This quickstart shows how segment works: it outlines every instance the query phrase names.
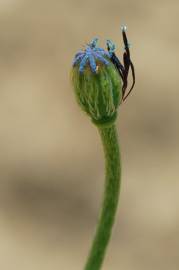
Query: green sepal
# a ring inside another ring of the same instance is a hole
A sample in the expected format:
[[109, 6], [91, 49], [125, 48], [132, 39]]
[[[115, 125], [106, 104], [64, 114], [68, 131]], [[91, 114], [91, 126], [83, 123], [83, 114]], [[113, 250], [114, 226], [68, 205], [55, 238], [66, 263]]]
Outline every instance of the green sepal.
[[114, 122], [116, 118], [117, 113], [117, 109], [122, 99], [122, 90], [121, 79], [119, 74], [114, 65], [110, 61], [110, 65], [105, 65], [99, 62], [97, 65], [97, 73], [92, 72], [89, 66], [86, 67], [83, 73], [79, 73], [79, 65], [73, 67], [72, 72], [72, 81], [74, 88], [77, 101], [82, 109], [84, 111], [90, 116], [95, 124], [99, 126], [107, 125]]

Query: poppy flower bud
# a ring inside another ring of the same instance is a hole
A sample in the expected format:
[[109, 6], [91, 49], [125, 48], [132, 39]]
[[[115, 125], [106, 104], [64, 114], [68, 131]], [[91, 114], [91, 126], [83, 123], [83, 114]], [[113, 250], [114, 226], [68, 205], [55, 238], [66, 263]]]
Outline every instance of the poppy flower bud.
[[78, 102], [81, 107], [91, 118], [93, 122], [97, 125], [109, 125], [115, 121], [117, 115], [117, 111], [118, 107], [122, 100], [122, 87], [121, 78], [116, 68], [110, 59], [110, 56], [108, 52], [101, 48], [97, 47], [97, 43], [98, 39], [94, 38], [86, 47], [84, 51], [80, 51], [76, 54], [73, 62], [72, 75], [72, 81], [74, 88], [75, 94]]

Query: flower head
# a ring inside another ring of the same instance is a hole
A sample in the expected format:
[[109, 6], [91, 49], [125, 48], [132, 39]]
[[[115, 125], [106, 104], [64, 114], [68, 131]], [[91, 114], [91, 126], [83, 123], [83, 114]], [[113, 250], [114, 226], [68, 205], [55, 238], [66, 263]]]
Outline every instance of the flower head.
[[94, 38], [88, 45], [87, 43], [85, 50], [81, 51], [78, 52], [75, 56], [73, 62], [73, 66], [79, 65], [79, 69], [80, 73], [83, 73], [86, 67], [89, 66], [91, 70], [93, 73], [97, 73], [98, 71], [98, 67], [97, 62], [100, 62], [105, 65], [109, 65], [110, 63], [108, 59], [110, 58], [110, 56], [108, 52], [103, 49], [99, 47], [97, 47], [98, 39], [99, 38]]
[[[93, 122], [97, 125], [110, 125], [116, 119], [118, 106], [119, 106], [121, 102], [125, 100], [131, 92], [135, 83], [135, 73], [134, 66], [131, 60], [129, 44], [126, 33], [126, 26], [121, 27], [124, 45], [123, 60], [123, 64], [116, 55], [115, 51], [116, 47], [114, 43], [110, 40], [106, 41], [107, 51], [102, 48], [98, 47], [98, 38], [95, 38], [86, 45], [85, 49], [77, 52], [73, 60], [72, 77], [72, 81], [78, 103], [85, 112], [91, 117]], [[128, 86], [128, 76], [130, 69], [132, 72], [132, 76], [133, 80], [132, 85], [126, 93]]]
[[79, 51], [75, 56], [73, 61], [72, 76], [72, 80], [77, 100], [82, 109], [89, 115], [94, 123], [98, 125], [108, 125], [114, 122], [117, 115], [117, 109], [122, 99], [122, 89], [121, 78], [116, 68], [112, 62], [110, 58], [109, 52], [97, 46], [98, 40], [96, 37], [91, 42], [87, 44], [84, 50]]

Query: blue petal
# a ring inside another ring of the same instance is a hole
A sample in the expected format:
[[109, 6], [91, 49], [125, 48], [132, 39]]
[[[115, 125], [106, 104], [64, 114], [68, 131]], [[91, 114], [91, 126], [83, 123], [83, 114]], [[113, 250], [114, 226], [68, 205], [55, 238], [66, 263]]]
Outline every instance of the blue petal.
[[82, 50], [78, 51], [75, 55], [75, 57], [81, 54], [82, 54], [86, 53]]
[[89, 45], [91, 48], [95, 48], [98, 42], [98, 38], [97, 37], [93, 39], [89, 44]]
[[97, 47], [93, 49], [94, 51], [105, 52], [105, 50], [103, 48]]
[[80, 64], [79, 70], [81, 74], [83, 72], [88, 60], [88, 55], [85, 55], [82, 60]]
[[85, 55], [85, 51], [79, 51], [75, 54], [75, 58], [79, 56], [80, 55]]
[[83, 56], [84, 58], [84, 53], [82, 54], [76, 55], [74, 59], [72, 64], [73, 66], [77, 64], [78, 62], [78, 61], [82, 60]]
[[103, 56], [98, 53], [95, 53], [95, 57], [99, 60], [106, 65], [110, 64], [108, 63], [110, 62], [106, 60]]
[[107, 47], [109, 47], [110, 52], [114, 52], [116, 48], [115, 44], [110, 40], [108, 40], [106, 41]]
[[87, 45], [86, 47], [85, 54], [88, 55], [92, 54], [92, 50], [93, 51], [91, 47]]
[[109, 53], [103, 49], [101, 48], [96, 48], [93, 50], [97, 53], [101, 54], [102, 55], [106, 55], [104, 56], [110, 57]]
[[90, 66], [93, 72], [95, 73], [96, 71], [96, 64], [94, 56], [92, 55], [93, 54], [89, 55]]

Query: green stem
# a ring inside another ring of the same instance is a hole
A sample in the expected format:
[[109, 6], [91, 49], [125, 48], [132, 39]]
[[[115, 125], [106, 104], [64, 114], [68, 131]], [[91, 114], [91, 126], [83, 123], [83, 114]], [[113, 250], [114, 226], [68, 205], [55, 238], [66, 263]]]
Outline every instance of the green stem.
[[98, 127], [99, 131], [102, 141], [104, 150], [105, 158], [105, 165], [106, 175], [104, 195], [101, 214], [99, 220], [90, 253], [84, 270], [97, 270], [101, 269], [101, 268], [105, 254], [106, 249], [110, 238], [112, 229], [114, 222], [118, 201], [120, 187], [121, 171], [121, 165], [119, 147], [118, 143], [117, 130], [114, 124], [108, 127]]

